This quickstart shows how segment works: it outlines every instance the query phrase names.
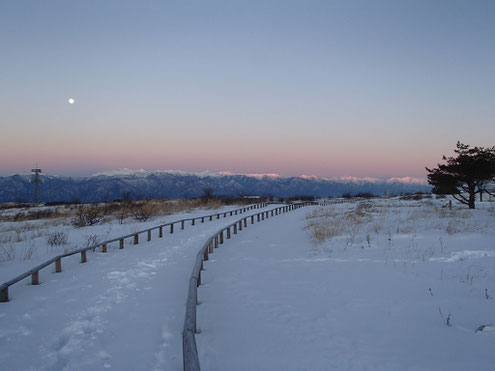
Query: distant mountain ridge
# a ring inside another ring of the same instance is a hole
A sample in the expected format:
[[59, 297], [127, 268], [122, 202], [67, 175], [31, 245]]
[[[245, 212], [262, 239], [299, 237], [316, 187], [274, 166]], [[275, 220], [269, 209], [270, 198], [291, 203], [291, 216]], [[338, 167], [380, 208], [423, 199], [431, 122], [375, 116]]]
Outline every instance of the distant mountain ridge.
[[[211, 189], [215, 195], [232, 196], [241, 196], [250, 195], [284, 197], [299, 195], [311, 195], [323, 197], [338, 196], [345, 194], [370, 193], [380, 196], [390, 194], [398, 194], [430, 191], [431, 187], [418, 178], [397, 178], [385, 179], [344, 177], [337, 179], [324, 178], [310, 175], [304, 175], [296, 177], [282, 177], [276, 174], [235, 174], [227, 172], [214, 173], [207, 171], [199, 173], [189, 173], [175, 170], [167, 171], [152, 171], [121, 169], [114, 171], [100, 173], [85, 177], [41, 176], [43, 181], [40, 186], [40, 201], [50, 202], [78, 200], [84, 202], [110, 201], [121, 198], [128, 193], [133, 199], [144, 198], [180, 198], [197, 197], [203, 195], [205, 189]], [[33, 198], [33, 185], [29, 182], [31, 175], [13, 175], [0, 178], [0, 202], [30, 202]]]

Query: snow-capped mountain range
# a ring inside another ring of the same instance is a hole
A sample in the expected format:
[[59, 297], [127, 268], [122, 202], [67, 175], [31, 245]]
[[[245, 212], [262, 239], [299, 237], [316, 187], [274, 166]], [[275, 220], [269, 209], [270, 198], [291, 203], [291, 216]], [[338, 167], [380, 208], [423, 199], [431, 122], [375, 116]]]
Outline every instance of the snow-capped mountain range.
[[[330, 196], [340, 196], [346, 193], [354, 194], [366, 192], [377, 195], [398, 194], [430, 191], [431, 187], [423, 180], [409, 177], [384, 179], [347, 177], [337, 178], [325, 178], [312, 175], [303, 175], [296, 177], [283, 177], [276, 174], [237, 174], [229, 172], [208, 172], [190, 173], [178, 170], [154, 171], [121, 169], [101, 173], [85, 177], [70, 177], [43, 175], [40, 187], [40, 201], [48, 202], [79, 200], [83, 202], [108, 201], [120, 199], [126, 194], [135, 199], [142, 198], [178, 198], [197, 197], [203, 195], [205, 189], [211, 189], [215, 195], [232, 196], [241, 196], [250, 195], [284, 197], [299, 195]], [[28, 202], [33, 200], [33, 186], [30, 182], [31, 175], [14, 175], [0, 178], [0, 202], [24, 201]]]

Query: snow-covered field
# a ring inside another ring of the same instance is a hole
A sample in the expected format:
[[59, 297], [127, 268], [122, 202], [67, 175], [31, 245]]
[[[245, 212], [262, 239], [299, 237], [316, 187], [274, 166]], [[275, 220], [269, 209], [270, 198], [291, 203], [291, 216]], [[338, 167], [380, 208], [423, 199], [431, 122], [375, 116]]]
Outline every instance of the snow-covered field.
[[480, 205], [481, 210], [450, 209], [442, 207], [447, 201], [420, 201], [377, 200], [318, 208], [307, 208], [271, 219], [256, 228], [245, 231], [206, 263], [199, 292], [198, 323], [200, 334], [196, 336], [202, 368], [209, 370], [494, 370], [495, 360], [495, 210], [491, 204]]
[[[63, 259], [63, 272], [55, 274], [53, 266], [40, 271], [41, 286], [31, 286], [29, 278], [12, 286], [10, 290], [11, 302], [0, 304], [0, 370], [94, 370], [110, 368], [117, 370], [182, 370], [182, 330], [189, 277], [197, 251], [208, 237], [223, 226], [230, 224], [239, 215], [225, 217], [192, 226], [188, 223], [183, 231], [176, 227], [173, 234], [164, 233], [164, 237], [159, 240], [155, 234], [152, 241], [128, 246], [119, 251], [118, 245], [109, 247], [108, 253], [88, 253], [88, 263], [80, 264], [80, 257], [76, 255]], [[70, 236], [68, 241], [76, 246], [84, 241], [87, 234], [98, 234], [110, 238], [181, 218], [205, 215], [239, 208], [234, 206], [215, 210], [197, 210], [191, 213], [170, 215], [165, 219], [156, 219], [145, 223], [105, 224], [73, 230], [68, 226], [52, 226], [58, 230], [65, 227]], [[50, 247], [43, 248], [44, 236], [40, 236], [36, 250], [39, 255], [29, 260], [4, 262], [0, 267], [2, 282], [38, 264], [39, 259], [44, 261], [51, 253]], [[251, 215], [253, 210], [242, 215]], [[261, 210], [271, 210], [271, 206]]]
[[[303, 208], [251, 225], [219, 247], [205, 264], [199, 294], [197, 343], [202, 370], [492, 370], [495, 360], [495, 209], [492, 203], [479, 204], [478, 210], [466, 210], [454, 204], [453, 211], [445, 207], [446, 200], [402, 201], [398, 199], [378, 199], [358, 203]], [[0, 303], [0, 366], [7, 370], [182, 370], [182, 331], [188, 283], [196, 253], [211, 234], [240, 217], [234, 216], [194, 226], [120, 250], [115, 245], [107, 254], [89, 253], [87, 264], [80, 264], [78, 255], [63, 261], [63, 272], [55, 274], [50, 267], [40, 273], [41, 286], [30, 286], [29, 279], [12, 286], [10, 303]], [[111, 238], [164, 222], [156, 219], [145, 223], [112, 224], [78, 229], [66, 226], [70, 244], [80, 246], [90, 234]], [[18, 259], [0, 264], [0, 283], [46, 259], [52, 247], [46, 246], [46, 236], [39, 236], [36, 252], [29, 261]], [[187, 216], [209, 214], [209, 210], [197, 210]], [[186, 215], [170, 215], [165, 221], [180, 219]]]

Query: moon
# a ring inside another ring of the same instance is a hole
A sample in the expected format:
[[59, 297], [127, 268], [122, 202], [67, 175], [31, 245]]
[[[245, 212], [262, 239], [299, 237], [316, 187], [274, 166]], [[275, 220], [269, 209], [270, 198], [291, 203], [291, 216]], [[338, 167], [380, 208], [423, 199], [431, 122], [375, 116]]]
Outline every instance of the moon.
[[69, 98], [68, 101], [69, 104], [74, 104], [75, 102], [76, 101], [72, 98]]

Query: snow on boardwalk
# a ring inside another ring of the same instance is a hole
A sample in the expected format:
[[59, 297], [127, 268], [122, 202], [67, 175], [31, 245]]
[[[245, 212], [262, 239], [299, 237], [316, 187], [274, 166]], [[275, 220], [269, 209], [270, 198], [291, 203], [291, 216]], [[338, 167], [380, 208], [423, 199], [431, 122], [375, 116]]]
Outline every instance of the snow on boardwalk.
[[[466, 259], [414, 259], [408, 255], [385, 258], [388, 235], [377, 236], [377, 247], [356, 245], [341, 249], [336, 244], [316, 247], [309, 242], [309, 237], [304, 228], [306, 214], [314, 208], [305, 208], [267, 220], [254, 228], [247, 229], [218, 249], [205, 264], [198, 296], [198, 327], [200, 332], [196, 337], [202, 370], [493, 370], [495, 363], [495, 335], [493, 331], [474, 331], [479, 325], [495, 323], [494, 298], [486, 299], [483, 294], [484, 286], [493, 293], [494, 275], [493, 230], [489, 236], [477, 235], [444, 237], [442, 249], [447, 256], [459, 256], [457, 252], [450, 250], [470, 248], [479, 252]], [[412, 237], [393, 236], [392, 247], [402, 251], [438, 244], [439, 234], [431, 236], [420, 236]], [[470, 282], [458, 281], [481, 266], [486, 267]], [[446, 326], [439, 313], [439, 307], [443, 308], [445, 318], [452, 311], [451, 326]]]
[[[0, 304], [0, 369], [5, 370], [182, 370], [182, 331], [189, 278], [196, 255], [206, 239], [223, 226], [241, 217], [235, 216], [197, 223], [193, 228], [189, 223], [182, 232], [178, 227], [174, 234], [164, 233], [164, 237], [120, 250], [116, 247], [110, 248], [108, 253], [89, 253], [87, 263], [79, 264], [79, 255], [64, 259], [62, 273], [52, 274], [49, 268], [41, 272], [41, 286], [32, 286], [21, 282], [12, 301]], [[255, 214], [259, 210], [251, 210], [241, 216]]]

